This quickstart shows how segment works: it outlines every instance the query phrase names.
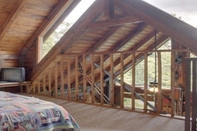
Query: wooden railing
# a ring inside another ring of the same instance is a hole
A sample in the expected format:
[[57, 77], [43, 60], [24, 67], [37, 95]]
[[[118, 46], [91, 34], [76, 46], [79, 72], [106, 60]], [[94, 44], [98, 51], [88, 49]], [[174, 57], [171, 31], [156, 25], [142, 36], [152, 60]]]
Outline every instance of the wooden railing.
[[[135, 111], [139, 109], [136, 108], [136, 100], [140, 100], [144, 103], [141, 109], [144, 112], [154, 112], [158, 114], [162, 113], [166, 113], [164, 108], [169, 108], [167, 113], [174, 117], [174, 115], [184, 115], [182, 106], [183, 100], [183, 89], [185, 88], [185, 84], [184, 77], [185, 79], [184, 67], [185, 65], [183, 57], [188, 57], [191, 52], [188, 50], [177, 49], [179, 50], [170, 50], [144, 51], [113, 52], [74, 54], [70, 53], [70, 54], [59, 55], [42, 73], [33, 83], [29, 89], [29, 93], [32, 93], [46, 95], [53, 97], [92, 103], [93, 104], [99, 103], [102, 105], [108, 105], [114, 107], [124, 108]], [[164, 52], [167, 52], [171, 54], [171, 68], [170, 70], [171, 74], [169, 77], [169, 81], [171, 81], [170, 89], [167, 90], [168, 94], [163, 94], [164, 90], [162, 87], [162, 57]], [[150, 63], [148, 62], [149, 54], [156, 52], [157, 56], [157, 68], [156, 66], [157, 74], [157, 81], [158, 83], [157, 88], [158, 92], [151, 92], [149, 89], [148, 72]], [[143, 77], [144, 77], [142, 89], [140, 92], [136, 85], [135, 81], [136, 69], [136, 63], [138, 63], [144, 59], [144, 72]], [[127, 69], [132, 69], [132, 82], [126, 84], [124, 80], [124, 74]], [[110, 84], [109, 93], [110, 91], [109, 100], [109, 104], [105, 100], [105, 86], [108, 79]], [[117, 97], [115, 93], [116, 89], [115, 87], [116, 79], [120, 80], [119, 81], [119, 103], [120, 104], [116, 105], [116, 101]], [[125, 106], [124, 99], [129, 97], [131, 101], [129, 108]], [[180, 63], [176, 63], [176, 59], [180, 56], [182, 57]], [[99, 97], [95, 97], [99, 94], [95, 89], [98, 85], [100, 94]], [[149, 100], [150, 96], [154, 96], [154, 101]], [[103, 79], [105, 75], [109, 76], [107, 79]], [[79, 71], [79, 65], [82, 67], [81, 71]], [[176, 70], [179, 74], [176, 78]], [[125, 92], [130, 92], [129, 94], [125, 95]], [[127, 88], [125, 87], [125, 83], [127, 86]], [[165, 104], [165, 100], [167, 101]]]

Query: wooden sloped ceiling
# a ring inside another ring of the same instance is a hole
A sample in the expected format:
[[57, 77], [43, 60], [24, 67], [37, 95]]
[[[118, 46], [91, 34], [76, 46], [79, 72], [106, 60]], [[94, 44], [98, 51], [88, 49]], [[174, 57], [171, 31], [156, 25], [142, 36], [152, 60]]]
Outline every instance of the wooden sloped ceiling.
[[71, 4], [75, 1], [80, 1], [78, 0], [0, 0], [0, 61], [0, 68], [3, 67], [15, 67], [20, 66], [20, 61], [21, 55], [25, 55], [27, 54], [23, 53], [28, 51], [28, 47], [33, 46], [28, 43], [33, 43], [33, 42], [39, 34], [51, 26], [54, 21], [61, 15], [63, 10], [67, 10]]
[[[111, 0], [97, 0], [82, 16], [73, 26], [61, 39], [34, 69], [32, 73], [31, 80], [35, 80], [42, 72], [41, 71], [45, 69], [47, 65], [48, 65], [55, 59], [58, 54], [80, 53], [91, 52], [106, 52], [125, 51], [150, 50], [154, 49], [154, 36], [155, 28], [146, 23], [140, 18], [131, 11], [125, 11], [123, 8], [125, 7], [119, 7], [117, 3]], [[158, 30], [157, 31], [157, 43], [160, 44], [168, 40], [169, 38], [168, 36]], [[120, 68], [119, 64], [120, 62], [118, 56], [115, 56], [113, 60], [115, 63], [115, 71], [118, 71]], [[109, 69], [110, 63], [109, 56], [104, 56], [105, 61], [105, 69]], [[126, 64], [131, 62], [132, 58], [128, 56], [124, 56], [125, 62]], [[95, 71], [95, 76], [99, 74], [99, 71]], [[136, 54], [137, 58], [141, 57], [140, 54]], [[74, 79], [74, 72], [73, 77]]]

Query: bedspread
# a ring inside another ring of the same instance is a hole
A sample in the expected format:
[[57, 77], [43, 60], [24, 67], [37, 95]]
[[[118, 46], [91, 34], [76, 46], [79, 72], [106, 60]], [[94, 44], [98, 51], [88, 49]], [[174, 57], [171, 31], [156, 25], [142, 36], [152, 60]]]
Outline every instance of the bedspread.
[[30, 97], [14, 94], [6, 92], [0, 91], [0, 131], [80, 131], [79, 127], [77, 123], [69, 113], [62, 107], [51, 102], [46, 101], [38, 99], [39, 98]]

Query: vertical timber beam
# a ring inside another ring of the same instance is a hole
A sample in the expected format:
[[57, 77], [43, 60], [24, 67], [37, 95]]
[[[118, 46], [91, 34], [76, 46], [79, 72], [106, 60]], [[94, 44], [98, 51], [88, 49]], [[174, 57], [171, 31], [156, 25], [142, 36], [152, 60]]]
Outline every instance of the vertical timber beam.
[[121, 76], [121, 80], [120, 93], [120, 108], [124, 108], [124, 87], [123, 89], [124, 83], [124, 55], [125, 54], [121, 53], [120, 58], [121, 71], [121, 75], [120, 78]]
[[190, 102], [190, 94], [191, 96], [190, 92], [191, 82], [190, 84], [191, 80], [191, 73], [190, 75], [191, 69], [190, 71], [191, 67], [191, 61], [188, 59], [186, 59], [186, 87], [188, 88], [185, 88], [185, 97], [186, 95], [185, 100], [185, 131], [190, 131], [190, 105], [191, 107]]
[[45, 96], [46, 94], [46, 73], [44, 73], [43, 76], [43, 92]]
[[114, 67], [113, 54], [110, 54], [110, 64], [111, 62], [110, 73], [111, 73], [110, 76], [111, 76], [110, 79], [110, 106], [113, 106], [114, 102]]
[[162, 99], [161, 101], [162, 90], [161, 88], [162, 82], [162, 67], [161, 63], [162, 65], [161, 60], [161, 52], [157, 52], [158, 54], [158, 91], [157, 96], [158, 94], [157, 101], [157, 114], [160, 114], [161, 112], [161, 103]]
[[[67, 73], [68, 71], [67, 75], [68, 79], [67, 77], [68, 89], [67, 93], [68, 95], [68, 100], [72, 99], [71, 98], [71, 63], [70, 56], [71, 58], [70, 54], [68, 57], [67, 68]], [[62, 73], [63, 73], [63, 72], [62, 71]]]
[[76, 90], [75, 95], [76, 100], [78, 100], [78, 96], [79, 92], [78, 93], [79, 89], [78, 86], [79, 88], [78, 77], [79, 77], [78, 73], [79, 75], [78, 70], [78, 55], [76, 55], [75, 58], [75, 86]]
[[85, 93], [86, 89], [86, 59], [84, 54], [83, 56], [83, 68], [82, 66], [83, 70], [83, 97], [84, 103], [86, 100], [86, 91]]
[[132, 111], [136, 110], [135, 109], [135, 53], [132, 53]]
[[51, 72], [52, 74], [51, 70], [51, 66], [49, 69], [48, 76], [48, 80], [49, 92], [49, 96], [51, 96], [51, 82], [52, 84], [51, 77]]
[[147, 53], [145, 53], [144, 58], [144, 111], [146, 114], [147, 110], [147, 92], [148, 78], [148, 57]]
[[54, 92], [56, 99], [58, 96], [58, 69], [57, 65], [58, 67], [56, 60], [55, 63], [55, 88]]
[[192, 70], [193, 68], [192, 75], [192, 131], [196, 131], [196, 117], [197, 113], [196, 115], [197, 110], [196, 112], [197, 108], [196, 100], [197, 96], [197, 91], [196, 86], [197, 84], [196, 83], [197, 79], [196, 81], [197, 74], [196, 76], [197, 72], [197, 64], [196, 63], [197, 61], [195, 60], [192, 61], [193, 65], [193, 66]]
[[171, 117], [174, 117], [174, 100], [175, 102], [174, 98], [175, 92], [174, 94], [175, 88], [175, 53], [173, 50], [171, 53]]
[[113, 0], [106, 0], [105, 3], [105, 17], [109, 19], [114, 18], [114, 5]]
[[103, 81], [104, 83], [103, 78], [104, 80], [103, 66], [103, 61], [104, 63], [103, 58], [103, 54], [100, 54], [100, 81], [101, 85], [100, 83], [101, 87], [100, 85], [101, 92], [101, 96], [100, 101], [101, 101], [101, 105], [103, 105], [104, 101], [103, 102], [104, 98], [104, 86]]
[[40, 78], [38, 81], [38, 94], [40, 94]]
[[94, 71], [94, 54], [91, 54], [91, 73], [92, 85], [91, 86], [92, 90], [91, 88], [92, 94], [91, 93], [92, 97], [92, 103], [95, 103], [95, 92], [94, 88], [95, 82], [95, 78], [94, 74], [95, 76]]
[[64, 98], [65, 97], [64, 94], [64, 67], [63, 69], [64, 63], [63, 64], [64, 60], [64, 57], [62, 55], [60, 61], [61, 63], [61, 67], [60, 68], [61, 74], [60, 72], [61, 76], [61, 97]]

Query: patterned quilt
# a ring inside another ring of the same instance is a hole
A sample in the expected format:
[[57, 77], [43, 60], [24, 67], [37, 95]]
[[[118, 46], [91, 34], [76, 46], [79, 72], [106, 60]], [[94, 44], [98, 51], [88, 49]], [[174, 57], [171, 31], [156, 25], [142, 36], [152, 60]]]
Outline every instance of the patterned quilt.
[[78, 125], [71, 115], [62, 107], [51, 102], [46, 101], [38, 99], [38, 98], [24, 96], [0, 91], [0, 131], [78, 131], [80, 130]]

